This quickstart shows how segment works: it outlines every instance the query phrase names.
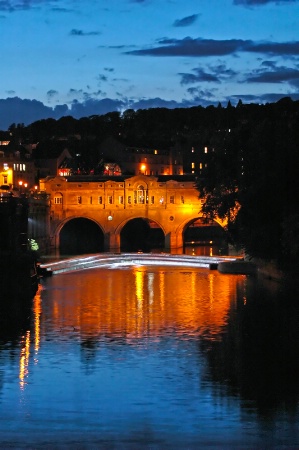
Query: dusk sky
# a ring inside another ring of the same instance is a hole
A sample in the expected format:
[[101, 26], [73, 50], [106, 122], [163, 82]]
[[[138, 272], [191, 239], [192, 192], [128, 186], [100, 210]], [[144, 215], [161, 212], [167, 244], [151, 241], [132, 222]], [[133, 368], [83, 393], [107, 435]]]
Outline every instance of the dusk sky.
[[235, 105], [240, 98], [245, 103], [257, 103], [274, 102], [288, 95], [294, 100], [299, 100], [299, 0], [48, 0], [0, 0], [1, 53], [0, 92], [0, 129], [6, 129], [12, 122], [28, 124], [41, 118], [72, 115], [76, 118], [132, 108], [204, 106], [221, 104], [225, 107], [229, 99]]

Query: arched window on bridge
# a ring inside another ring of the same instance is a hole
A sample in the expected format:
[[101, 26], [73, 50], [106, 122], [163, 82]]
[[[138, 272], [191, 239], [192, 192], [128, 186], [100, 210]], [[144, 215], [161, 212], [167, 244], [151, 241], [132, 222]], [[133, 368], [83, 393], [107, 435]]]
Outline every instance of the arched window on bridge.
[[135, 192], [134, 190], [134, 203], [137, 204], [143, 204], [145, 203], [147, 199], [146, 196], [146, 192], [145, 188], [141, 185], [140, 184]]

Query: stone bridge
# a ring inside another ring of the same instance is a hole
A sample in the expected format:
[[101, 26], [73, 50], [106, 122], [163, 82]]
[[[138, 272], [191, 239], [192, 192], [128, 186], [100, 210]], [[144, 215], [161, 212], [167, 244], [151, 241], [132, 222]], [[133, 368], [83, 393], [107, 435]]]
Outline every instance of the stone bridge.
[[[184, 230], [193, 222], [202, 217], [201, 210], [202, 202], [199, 198], [199, 194], [195, 186], [195, 178], [190, 176], [150, 176], [139, 175], [135, 176], [92, 177], [49, 177], [40, 181], [40, 188], [50, 196], [50, 231], [53, 247], [60, 248], [63, 229], [74, 220], [84, 219], [93, 223], [101, 233], [103, 242], [103, 251], [120, 252], [124, 227], [131, 221], [135, 219], [143, 219], [151, 229], [158, 228], [164, 233], [164, 248], [169, 250], [182, 248], [184, 243]], [[79, 221], [76, 235], [72, 239], [80, 239], [89, 232], [80, 231]]]

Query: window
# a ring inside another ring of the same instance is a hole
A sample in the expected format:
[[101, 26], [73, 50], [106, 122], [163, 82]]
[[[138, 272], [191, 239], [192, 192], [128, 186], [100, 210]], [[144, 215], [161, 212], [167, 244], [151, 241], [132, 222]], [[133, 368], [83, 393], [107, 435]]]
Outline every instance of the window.
[[205, 146], [204, 151], [205, 154], [208, 153], [208, 148], [206, 147]]
[[201, 162], [199, 165], [200, 170], [201, 169], [203, 168], [203, 164]]
[[192, 147], [191, 151], [193, 154], [195, 150], [194, 147]]
[[62, 204], [62, 197], [61, 195], [59, 196], [55, 196], [54, 199], [54, 204]]
[[151, 204], [154, 204], [154, 196], [151, 196], [151, 201], [150, 199]]
[[103, 199], [102, 196], [99, 196], [98, 199], [98, 204], [102, 204], [103, 203]]
[[124, 202], [124, 197], [121, 195], [120, 195], [118, 200], [119, 202], [119, 204], [123, 204]]
[[184, 196], [181, 196], [181, 203], [184, 204]]
[[89, 203], [92, 204], [92, 197], [89, 198]]
[[174, 204], [175, 197], [176, 196], [172, 195], [170, 196], [170, 200], [169, 200], [171, 204]]
[[191, 164], [191, 168], [194, 169], [195, 167], [195, 163], [193, 161]]
[[132, 204], [132, 197], [130, 194], [128, 197], [128, 204]]
[[113, 204], [113, 196], [108, 196], [107, 200], [108, 198], [108, 204]]
[[77, 202], [78, 204], [82, 204], [82, 197], [81, 196], [77, 196]]
[[134, 193], [134, 202], [138, 204], [144, 204], [145, 202], [145, 191], [143, 186], [142, 185], [138, 186], [137, 192], [136, 190]]

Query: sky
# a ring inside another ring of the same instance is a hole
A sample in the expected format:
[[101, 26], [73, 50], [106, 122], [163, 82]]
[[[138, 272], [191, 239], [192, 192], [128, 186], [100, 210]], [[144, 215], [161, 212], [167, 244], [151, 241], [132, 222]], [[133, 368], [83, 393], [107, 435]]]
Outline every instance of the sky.
[[116, 111], [162, 107], [167, 108], [216, 105], [220, 102], [225, 107], [229, 99], [234, 106], [240, 98], [243, 103], [273, 103], [286, 96], [299, 101], [299, 0], [72, 0], [0, 0], [0, 52], [2, 62], [0, 72], [0, 129], [5, 131], [12, 122], [28, 124], [43, 118], [71, 115], [76, 118]]

